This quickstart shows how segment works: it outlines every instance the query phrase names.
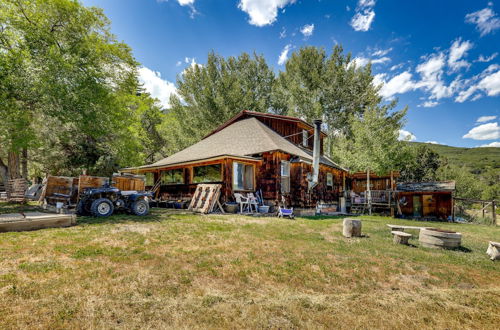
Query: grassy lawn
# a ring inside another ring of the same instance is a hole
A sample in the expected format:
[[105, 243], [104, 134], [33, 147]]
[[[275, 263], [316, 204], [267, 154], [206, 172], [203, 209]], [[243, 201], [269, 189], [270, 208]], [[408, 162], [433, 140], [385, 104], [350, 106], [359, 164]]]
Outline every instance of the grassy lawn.
[[[364, 238], [346, 239], [341, 236], [341, 218], [300, 218], [296, 221], [238, 216], [203, 216], [187, 214], [175, 214], [156, 209], [146, 218], [118, 215], [105, 219], [79, 218], [79, 225], [70, 228], [48, 229], [30, 232], [0, 233], [0, 328], [272, 328], [438, 328], [455, 329], [459, 328], [496, 329], [500, 323], [500, 263], [490, 261], [485, 253], [488, 240], [500, 241], [500, 227], [442, 223], [430, 225], [458, 231], [463, 234], [463, 249], [456, 251], [433, 250], [419, 247], [417, 238], [410, 239], [410, 246], [393, 245], [387, 223], [429, 226], [429, 223], [399, 220], [381, 217], [362, 217]], [[0, 203], [0, 213], [14, 212], [16, 208]]]

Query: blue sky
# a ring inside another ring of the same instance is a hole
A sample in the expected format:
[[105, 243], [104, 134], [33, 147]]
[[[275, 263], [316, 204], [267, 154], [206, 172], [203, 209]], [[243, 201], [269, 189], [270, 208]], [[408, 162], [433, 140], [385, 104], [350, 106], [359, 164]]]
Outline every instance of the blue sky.
[[101, 7], [112, 22], [112, 30], [118, 38], [131, 46], [135, 56], [142, 66], [140, 73], [144, 86], [167, 106], [169, 93], [175, 93], [175, 77], [190, 65], [203, 64], [209, 51], [213, 50], [224, 56], [238, 55], [242, 52], [255, 52], [263, 54], [276, 71], [284, 70], [284, 64], [292, 51], [307, 45], [323, 47], [329, 52], [337, 42], [356, 58], [359, 66], [371, 61], [377, 82], [384, 83], [381, 93], [387, 100], [397, 96], [400, 106], [409, 105], [406, 127], [400, 136], [409, 135], [412, 140], [426, 142], [431, 141], [454, 146], [474, 147], [486, 145], [500, 146], [500, 1], [428, 0], [412, 1], [336, 0], [107, 0], [83, 0], [83, 4]]

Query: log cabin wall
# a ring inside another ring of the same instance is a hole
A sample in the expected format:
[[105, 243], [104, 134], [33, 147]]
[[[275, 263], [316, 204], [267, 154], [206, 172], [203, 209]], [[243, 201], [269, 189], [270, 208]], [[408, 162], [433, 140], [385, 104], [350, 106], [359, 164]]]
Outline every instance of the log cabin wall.
[[[343, 185], [345, 173], [343, 171], [322, 165], [320, 165], [318, 184], [310, 194], [308, 188], [307, 174], [312, 172], [312, 165], [304, 163], [293, 163], [291, 174], [292, 178], [291, 187], [291, 204], [294, 206], [307, 208], [316, 206], [318, 202], [323, 203], [331, 204], [339, 202], [339, 198], [343, 195], [344, 187]], [[332, 173], [333, 183], [332, 187], [327, 185], [327, 177], [328, 173]]]

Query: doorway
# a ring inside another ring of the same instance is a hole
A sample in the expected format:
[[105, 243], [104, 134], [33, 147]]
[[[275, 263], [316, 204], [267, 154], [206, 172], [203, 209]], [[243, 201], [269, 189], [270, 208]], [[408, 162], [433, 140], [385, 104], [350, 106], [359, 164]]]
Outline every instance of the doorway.
[[421, 217], [422, 213], [422, 205], [421, 201], [420, 196], [413, 196], [413, 216], [416, 217]]

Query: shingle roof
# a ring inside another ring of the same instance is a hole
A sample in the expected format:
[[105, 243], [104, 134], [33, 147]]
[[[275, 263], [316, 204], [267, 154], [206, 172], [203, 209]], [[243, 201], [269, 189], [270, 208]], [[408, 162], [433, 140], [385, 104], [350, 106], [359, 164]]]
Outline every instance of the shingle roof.
[[[145, 168], [166, 166], [223, 156], [231, 156], [246, 157], [265, 152], [275, 151], [279, 150], [299, 157], [305, 160], [312, 161], [312, 157], [309, 152], [303, 150], [284, 138], [254, 117], [238, 121], [211, 135], [191, 146], [153, 164], [143, 166], [140, 168]], [[329, 166], [341, 168], [326, 157], [322, 157], [321, 163]]]
[[455, 181], [443, 181], [441, 182], [425, 182], [403, 183], [397, 184], [397, 190], [400, 191], [416, 192], [418, 191], [431, 192], [436, 191], [434, 192], [441, 191], [455, 191]]

